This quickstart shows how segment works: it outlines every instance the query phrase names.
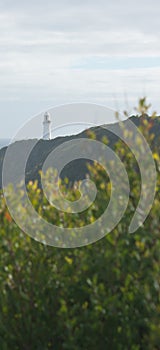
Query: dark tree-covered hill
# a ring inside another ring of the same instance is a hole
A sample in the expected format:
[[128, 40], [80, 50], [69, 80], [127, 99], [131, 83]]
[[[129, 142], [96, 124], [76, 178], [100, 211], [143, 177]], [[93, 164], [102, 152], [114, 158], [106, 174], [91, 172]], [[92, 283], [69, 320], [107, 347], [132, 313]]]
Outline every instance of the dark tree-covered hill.
[[[58, 137], [54, 139], [50, 140], [24, 140], [15, 142], [11, 147], [14, 149], [14, 155], [10, 161], [10, 167], [9, 171], [15, 175], [17, 175], [16, 179], [17, 183], [22, 180], [19, 175], [19, 169], [18, 167], [27, 150], [33, 148], [29, 155], [27, 158], [25, 176], [26, 183], [31, 180], [33, 181], [38, 179], [40, 185], [40, 177], [39, 173], [47, 157], [50, 153], [54, 149], [64, 143], [71, 140], [75, 140], [81, 138], [85, 138], [92, 137], [94, 134], [95, 139], [101, 141], [105, 138], [108, 140], [108, 145], [113, 149], [115, 144], [118, 140], [118, 137], [114, 133], [114, 129], [120, 128], [120, 124], [118, 122], [112, 125], [113, 133], [110, 131], [100, 126], [93, 127], [84, 131], [79, 134], [70, 136], [62, 137]], [[81, 180], [85, 178], [88, 171], [88, 164], [93, 162], [85, 158], [77, 159], [65, 166], [61, 174], [62, 179], [63, 178], [67, 177], [72, 184], [75, 181]], [[154, 137], [151, 145], [151, 149], [155, 146], [153, 144], [160, 145], [160, 117], [149, 117], [147, 114], [142, 116], [133, 116], [129, 118], [137, 127], [142, 126], [142, 133], [145, 124], [144, 122], [145, 120], [150, 123], [150, 127], [149, 132], [154, 135]], [[6, 146], [0, 150], [0, 188], [2, 188], [2, 171], [4, 158], [7, 148]], [[121, 123], [125, 126], [126, 120]]]

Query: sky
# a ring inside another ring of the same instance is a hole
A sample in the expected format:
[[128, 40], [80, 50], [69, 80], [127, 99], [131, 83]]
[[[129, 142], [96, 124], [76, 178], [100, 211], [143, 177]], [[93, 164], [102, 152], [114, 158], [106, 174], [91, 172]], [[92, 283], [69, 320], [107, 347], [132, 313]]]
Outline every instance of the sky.
[[[62, 104], [87, 102], [106, 106], [119, 111], [127, 110], [131, 113], [141, 97], [146, 96], [152, 105], [152, 109], [160, 113], [160, 20], [160, 1], [136, 0], [132, 1], [124, 0], [94, 0], [90, 1], [64, 0], [54, 1], [30, 0], [26, 1], [12, 0], [0, 0], [0, 7], [0, 138], [12, 138], [18, 129], [29, 119], [51, 108]], [[79, 117], [75, 117], [75, 122], [80, 122]]]

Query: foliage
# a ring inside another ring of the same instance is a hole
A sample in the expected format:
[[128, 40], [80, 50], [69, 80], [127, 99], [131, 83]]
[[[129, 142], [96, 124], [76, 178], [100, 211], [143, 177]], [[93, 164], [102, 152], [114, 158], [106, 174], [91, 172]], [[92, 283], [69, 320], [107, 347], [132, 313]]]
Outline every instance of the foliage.
[[[100, 241], [82, 248], [70, 249], [60, 249], [47, 246], [36, 241], [20, 231], [12, 219], [6, 207], [3, 196], [0, 197], [0, 253], [1, 257], [0, 268], [0, 350], [7, 350], [45, 350], [49, 349], [60, 350], [102, 350], [106, 349], [121, 350], [160, 350], [160, 276], [159, 272], [160, 260], [160, 197], [159, 193], [160, 179], [160, 162], [158, 150], [154, 148], [154, 157], [157, 169], [157, 191], [153, 207], [143, 227], [139, 228], [135, 234], [128, 234], [128, 226], [137, 204], [140, 191], [139, 177], [135, 170], [135, 159], [129, 150], [121, 143], [116, 146], [116, 151], [123, 161], [128, 173], [132, 187], [131, 195], [126, 214], [117, 227]], [[91, 208], [86, 212], [76, 217], [75, 222], [84, 224], [88, 223], [91, 217], [99, 217], [105, 208], [107, 199], [110, 195], [109, 186], [109, 180], [101, 167], [97, 166], [93, 168], [93, 177], [99, 189], [99, 197]], [[65, 214], [61, 215], [52, 209], [50, 205], [43, 196], [36, 183], [31, 182], [28, 189], [30, 199], [37, 211], [49, 221], [54, 222], [58, 225], [65, 224], [70, 225], [74, 217]], [[147, 129], [150, 125], [146, 124], [143, 129], [146, 137], [150, 138]], [[74, 192], [70, 191], [70, 199], [74, 199]]]

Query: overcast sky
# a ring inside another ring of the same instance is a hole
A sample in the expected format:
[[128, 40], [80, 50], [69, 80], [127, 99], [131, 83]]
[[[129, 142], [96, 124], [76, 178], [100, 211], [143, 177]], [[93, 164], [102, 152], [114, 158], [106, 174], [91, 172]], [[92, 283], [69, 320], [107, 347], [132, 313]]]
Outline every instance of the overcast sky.
[[139, 98], [146, 95], [156, 111], [160, 112], [160, 2], [156, 0], [149, 1], [143, 0], [130, 1], [126, 0], [103, 0], [81, 1], [61, 0], [57, 1], [41, 0], [15, 1], [0, 0], [0, 119], [1, 123], [0, 138], [12, 137], [20, 126], [31, 117], [56, 105], [74, 102], [91, 102], [105, 105], [112, 108], [123, 110], [127, 108], [131, 113]]

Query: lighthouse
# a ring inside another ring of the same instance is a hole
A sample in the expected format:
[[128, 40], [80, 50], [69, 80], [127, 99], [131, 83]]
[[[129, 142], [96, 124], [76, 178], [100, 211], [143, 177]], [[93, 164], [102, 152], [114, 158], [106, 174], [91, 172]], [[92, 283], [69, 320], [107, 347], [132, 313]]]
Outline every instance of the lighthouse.
[[44, 115], [43, 128], [43, 139], [46, 140], [50, 140], [51, 138], [51, 118], [49, 113], [47, 111]]

